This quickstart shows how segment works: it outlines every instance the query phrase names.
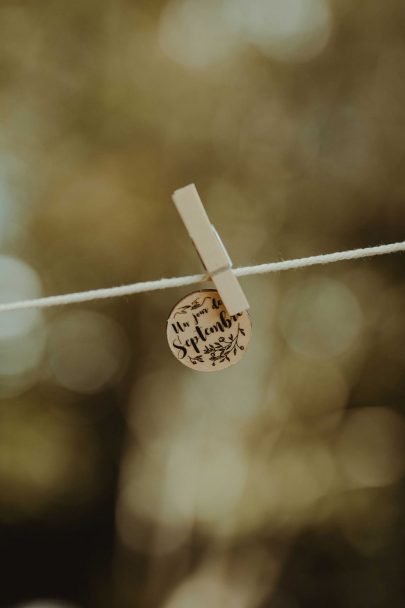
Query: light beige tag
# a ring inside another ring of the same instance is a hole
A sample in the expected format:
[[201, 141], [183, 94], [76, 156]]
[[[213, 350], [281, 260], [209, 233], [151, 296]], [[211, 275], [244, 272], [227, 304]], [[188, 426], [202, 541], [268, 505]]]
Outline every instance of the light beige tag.
[[248, 311], [229, 316], [216, 290], [209, 289], [191, 293], [177, 303], [171, 312], [167, 324], [167, 337], [170, 348], [175, 357], [182, 363], [193, 370], [206, 372], [219, 371], [239, 362], [245, 352], [251, 337], [251, 323]]

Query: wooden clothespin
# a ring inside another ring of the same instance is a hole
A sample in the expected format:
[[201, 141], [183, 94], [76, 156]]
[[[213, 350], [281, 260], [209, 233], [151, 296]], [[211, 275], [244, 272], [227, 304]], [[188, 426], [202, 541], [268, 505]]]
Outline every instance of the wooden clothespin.
[[194, 183], [177, 190], [172, 196], [175, 205], [208, 273], [215, 285], [229, 316], [235, 315], [249, 309], [249, 304], [243, 291], [232, 269], [232, 262], [217, 232], [210, 222]]

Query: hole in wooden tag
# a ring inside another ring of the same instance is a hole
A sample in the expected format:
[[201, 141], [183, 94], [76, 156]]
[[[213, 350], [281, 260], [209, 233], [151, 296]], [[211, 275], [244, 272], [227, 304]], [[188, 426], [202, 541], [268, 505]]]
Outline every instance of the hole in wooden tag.
[[245, 352], [250, 341], [252, 331], [249, 313], [245, 311], [236, 315], [229, 316], [216, 290], [208, 289], [191, 293], [178, 302], [171, 312], [167, 324], [167, 336], [170, 349], [177, 360], [193, 370], [207, 372], [219, 371], [239, 362]]

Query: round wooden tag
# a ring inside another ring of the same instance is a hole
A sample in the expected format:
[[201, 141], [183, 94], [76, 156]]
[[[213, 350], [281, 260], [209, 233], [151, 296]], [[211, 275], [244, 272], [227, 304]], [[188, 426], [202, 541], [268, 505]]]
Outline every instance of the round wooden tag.
[[177, 303], [171, 312], [167, 324], [167, 337], [170, 348], [175, 357], [183, 364], [192, 369], [205, 372], [219, 371], [239, 362], [245, 352], [251, 337], [251, 323], [249, 313], [245, 311], [233, 316], [229, 316], [216, 290], [209, 289], [191, 293]]

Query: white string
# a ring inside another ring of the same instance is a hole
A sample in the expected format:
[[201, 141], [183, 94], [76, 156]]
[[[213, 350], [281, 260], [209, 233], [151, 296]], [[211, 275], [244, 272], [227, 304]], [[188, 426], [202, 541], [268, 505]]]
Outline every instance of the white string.
[[[43, 308], [97, 300], [127, 296], [133, 294], [179, 287], [201, 283], [210, 279], [207, 273], [187, 276], [161, 279], [108, 288], [87, 291], [0, 304], [0, 313], [31, 308]], [[333, 263], [341, 261], [356, 259], [405, 251], [405, 241], [390, 244], [308, 257], [239, 268], [234, 269], [234, 273], [238, 277], [275, 272]]]

